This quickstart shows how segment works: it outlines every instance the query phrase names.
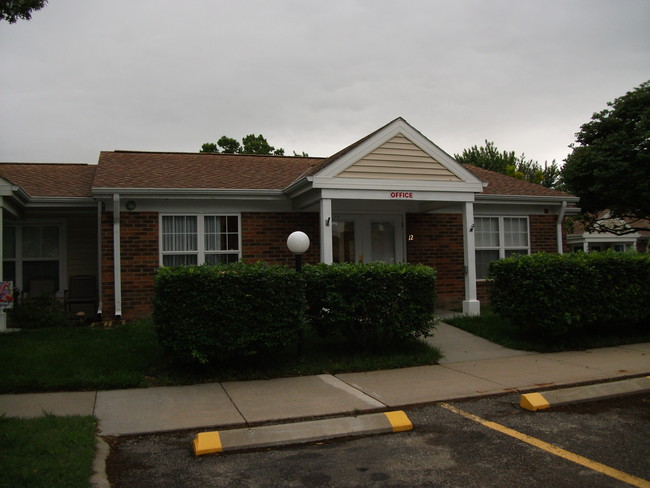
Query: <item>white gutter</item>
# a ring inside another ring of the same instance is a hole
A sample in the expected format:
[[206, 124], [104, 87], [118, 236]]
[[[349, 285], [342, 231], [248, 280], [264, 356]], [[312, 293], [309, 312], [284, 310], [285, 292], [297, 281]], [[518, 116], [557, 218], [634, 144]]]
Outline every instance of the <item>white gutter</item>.
[[98, 308], [97, 313], [98, 317], [102, 318], [103, 308], [103, 294], [102, 271], [102, 265], [103, 261], [102, 256], [102, 209], [103, 203], [99, 201], [97, 203], [97, 235], [98, 269], [97, 268], [98, 276]]
[[477, 203], [492, 203], [505, 204], [503, 203], [518, 204], [522, 203], [531, 204], [550, 204], [562, 202], [566, 204], [567, 202], [572, 203], [579, 203], [579, 197], [557, 196], [543, 196], [521, 195], [505, 195], [483, 194], [477, 194], [475, 198]]
[[119, 320], [122, 316], [122, 304], [121, 281], [121, 263], [120, 232], [120, 195], [116, 192], [113, 196], [113, 248], [114, 284], [115, 318]]
[[220, 197], [238, 199], [247, 199], [256, 198], [260, 199], [275, 198], [286, 198], [283, 190], [279, 189], [220, 189], [198, 188], [113, 188], [94, 187], [92, 190], [93, 196], [113, 195], [117, 192], [122, 195], [142, 198], [146, 198], [175, 197], [181, 199], [211, 197]]
[[556, 226], [557, 244], [557, 254], [563, 254], [562, 236], [562, 221], [563, 221], [567, 206], [567, 200], [563, 200], [561, 206], [560, 211], [558, 215]]

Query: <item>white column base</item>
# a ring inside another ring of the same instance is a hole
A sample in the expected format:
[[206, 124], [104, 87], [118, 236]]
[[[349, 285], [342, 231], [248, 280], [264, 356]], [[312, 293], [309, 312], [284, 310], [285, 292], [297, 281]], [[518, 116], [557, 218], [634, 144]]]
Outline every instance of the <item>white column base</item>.
[[463, 302], [463, 313], [467, 315], [480, 315], [480, 301], [476, 300], [466, 300], [464, 301]]

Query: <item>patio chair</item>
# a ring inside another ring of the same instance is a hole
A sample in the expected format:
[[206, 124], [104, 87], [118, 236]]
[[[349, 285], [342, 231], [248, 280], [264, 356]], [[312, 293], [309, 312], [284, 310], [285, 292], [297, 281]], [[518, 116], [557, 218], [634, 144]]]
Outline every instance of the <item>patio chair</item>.
[[72, 312], [72, 305], [88, 304], [92, 304], [95, 311], [97, 310], [98, 298], [97, 280], [95, 276], [89, 275], [78, 275], [70, 277], [69, 284], [69, 288], [64, 293], [64, 298], [65, 308], [68, 312]]

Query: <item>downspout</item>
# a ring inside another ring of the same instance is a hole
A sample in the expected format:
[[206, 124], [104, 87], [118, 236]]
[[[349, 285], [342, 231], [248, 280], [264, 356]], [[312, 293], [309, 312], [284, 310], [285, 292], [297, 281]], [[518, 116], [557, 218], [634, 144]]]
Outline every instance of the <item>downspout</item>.
[[563, 254], [562, 230], [562, 224], [565, 214], [567, 206], [567, 202], [565, 199], [562, 203], [560, 211], [558, 217], [556, 226], [557, 240], [557, 254]]
[[103, 263], [102, 252], [102, 202], [98, 200], [97, 215], [97, 225], [98, 229], [97, 234], [98, 270], [97, 268], [98, 284], [98, 304], [97, 315], [100, 320], [102, 318], [103, 308], [103, 287], [102, 264]]
[[120, 226], [120, 197], [117, 193], [113, 195], [113, 248], [114, 282], [115, 319], [119, 320], [122, 316], [122, 302], [121, 279], [121, 269]]
[[[4, 251], [3, 246], [4, 239], [3, 238], [3, 229], [4, 197], [0, 196], [0, 281], [4, 280], [3, 279], [2, 271], [3, 255]], [[7, 318], [3, 307], [0, 311], [0, 333], [7, 332]]]

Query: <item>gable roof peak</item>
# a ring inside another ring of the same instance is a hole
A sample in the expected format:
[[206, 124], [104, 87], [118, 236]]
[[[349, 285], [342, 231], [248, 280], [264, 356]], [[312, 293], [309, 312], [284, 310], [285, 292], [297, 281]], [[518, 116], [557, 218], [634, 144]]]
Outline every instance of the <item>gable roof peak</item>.
[[[426, 172], [440, 173], [436, 176], [424, 177], [425, 180], [454, 181], [462, 181], [474, 184], [480, 184], [479, 180], [449, 155], [406, 121], [403, 117], [398, 117], [313, 167], [308, 176], [328, 178], [336, 178], [366, 157], [370, 159], [384, 159], [382, 166], [393, 165], [395, 171], [379, 170], [382, 172], [396, 175], [401, 172], [400, 166], [404, 166], [405, 161], [415, 161], [427, 165], [433, 164], [436, 168], [427, 168], [424, 173], [418, 172], [416, 167], [410, 168], [411, 176], [402, 176], [397, 179], [413, 179], [419, 173], [422, 177]], [[364, 170], [353, 177], [360, 178], [366, 177], [373, 178], [369, 173], [374, 172]], [[411, 154], [407, 155], [401, 150], [405, 148], [405, 143], [410, 145]], [[384, 156], [373, 155], [373, 151], [382, 152]], [[359, 166], [367, 166], [368, 162], [362, 162]], [[399, 139], [401, 144], [393, 144]], [[418, 152], [416, 156], [412, 151]], [[395, 146], [401, 146], [400, 150]], [[346, 176], [352, 176], [349, 172]], [[375, 175], [379, 174], [374, 170]]]

